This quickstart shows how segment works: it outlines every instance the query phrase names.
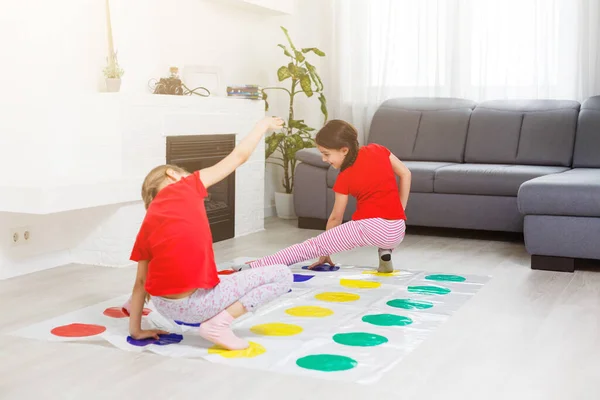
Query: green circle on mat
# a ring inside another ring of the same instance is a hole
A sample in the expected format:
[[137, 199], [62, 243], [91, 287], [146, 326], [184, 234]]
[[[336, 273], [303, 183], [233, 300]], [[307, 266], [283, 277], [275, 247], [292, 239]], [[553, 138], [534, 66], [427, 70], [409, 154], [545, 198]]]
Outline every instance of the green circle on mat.
[[353, 333], [349, 333], [337, 334], [333, 336], [333, 339], [336, 343], [349, 346], [368, 347], [377, 346], [382, 344], [388, 342], [387, 338], [383, 336], [364, 332], [357, 332]]
[[395, 308], [408, 309], [408, 310], [413, 309], [427, 309], [433, 307], [433, 303], [427, 301], [423, 301], [407, 299], [394, 299], [386, 303], [387, 305]]
[[414, 293], [428, 295], [445, 295], [451, 292], [451, 290], [447, 288], [436, 286], [409, 286], [407, 291]]
[[332, 372], [349, 370], [357, 366], [359, 364], [354, 359], [347, 357], [338, 355], [322, 354], [317, 355], [311, 355], [297, 359], [296, 363], [299, 367], [307, 369], [325, 372]]
[[463, 277], [458, 275], [440, 274], [433, 274], [425, 277], [426, 280], [438, 281], [459, 282], [463, 282], [467, 279]]
[[391, 314], [375, 314], [373, 315], [366, 315], [362, 317], [362, 321], [368, 323], [379, 326], [404, 326], [412, 324], [412, 319], [408, 317]]

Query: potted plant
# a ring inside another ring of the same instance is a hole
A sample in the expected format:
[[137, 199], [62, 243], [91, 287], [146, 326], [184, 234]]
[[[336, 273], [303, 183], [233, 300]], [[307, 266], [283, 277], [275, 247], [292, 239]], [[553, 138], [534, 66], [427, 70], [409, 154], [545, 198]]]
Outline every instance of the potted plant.
[[121, 78], [124, 74], [124, 70], [120, 67], [117, 58], [117, 54], [115, 53], [109, 58], [107, 58], [107, 65], [103, 70], [106, 80], [106, 86], [108, 92], [119, 92], [121, 84]]
[[282, 44], [277, 45], [289, 59], [288, 63], [280, 67], [277, 72], [279, 82], [287, 81], [288, 87], [267, 87], [263, 89], [263, 97], [268, 111], [267, 90], [281, 90], [287, 93], [289, 97], [288, 119], [281, 133], [274, 133], [266, 137], [266, 154], [267, 162], [282, 167], [284, 174], [283, 181], [284, 193], [275, 192], [275, 199], [277, 214], [280, 218], [295, 218], [292, 193], [294, 186], [294, 175], [296, 164], [296, 152], [302, 149], [315, 147], [313, 136], [315, 129], [305, 124], [304, 119], [299, 119], [295, 116], [294, 107], [296, 96], [302, 94], [310, 98], [317, 95], [320, 103], [320, 109], [326, 122], [328, 115], [326, 99], [323, 93], [323, 83], [314, 66], [307, 60], [307, 56], [314, 55], [324, 58], [325, 54], [317, 48], [305, 48], [297, 49], [293, 43], [286, 28], [281, 27], [289, 43], [289, 47]]

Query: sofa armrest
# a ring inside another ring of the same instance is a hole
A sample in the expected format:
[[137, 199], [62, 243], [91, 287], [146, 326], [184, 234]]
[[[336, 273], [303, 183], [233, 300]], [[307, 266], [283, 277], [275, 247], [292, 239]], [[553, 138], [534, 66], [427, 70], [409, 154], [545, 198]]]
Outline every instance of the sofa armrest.
[[314, 148], [308, 149], [302, 149], [296, 153], [296, 160], [317, 167], [324, 168], [328, 168], [331, 166], [327, 163], [322, 161], [322, 156], [318, 149]]
[[307, 163], [300, 163], [296, 168], [294, 182], [293, 196], [296, 215], [301, 218], [311, 218], [325, 220], [328, 218], [327, 209], [327, 169], [316, 167]]

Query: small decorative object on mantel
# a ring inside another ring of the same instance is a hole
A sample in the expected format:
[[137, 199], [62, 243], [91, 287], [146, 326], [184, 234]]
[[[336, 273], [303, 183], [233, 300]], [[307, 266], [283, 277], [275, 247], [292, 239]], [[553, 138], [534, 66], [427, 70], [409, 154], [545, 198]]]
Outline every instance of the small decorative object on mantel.
[[227, 86], [227, 93], [228, 97], [232, 97], [246, 99], [258, 100], [262, 100], [263, 96], [262, 87], [255, 85], [237, 85], [233, 86]]
[[204, 97], [210, 97], [210, 91], [203, 87], [197, 87], [193, 89], [189, 89], [183, 82], [179, 76], [179, 69], [176, 67], [170, 67], [170, 77], [160, 78], [158, 82], [154, 79], [150, 80], [149, 85], [150, 90], [155, 94], [180, 95], [180, 96], [187, 95], [192, 95], [192, 94]]
[[107, 33], [108, 45], [108, 51], [107, 64], [103, 71], [106, 79], [107, 92], [119, 92], [121, 84], [121, 78], [125, 71], [119, 66], [116, 53], [114, 49], [110, 11], [110, 7], [109, 0], [106, 0], [105, 4], [106, 8]]
[[115, 52], [112, 56], [107, 58], [107, 65], [103, 71], [106, 81], [107, 92], [119, 92], [121, 84], [121, 78], [124, 74], [124, 70], [119, 66], [116, 53]]

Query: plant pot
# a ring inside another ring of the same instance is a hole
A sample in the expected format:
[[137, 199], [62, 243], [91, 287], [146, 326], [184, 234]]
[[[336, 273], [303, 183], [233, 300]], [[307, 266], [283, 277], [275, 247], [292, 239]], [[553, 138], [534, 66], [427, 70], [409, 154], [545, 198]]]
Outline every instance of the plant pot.
[[275, 201], [277, 216], [282, 219], [293, 219], [297, 218], [294, 207], [293, 194], [282, 193], [276, 192], [275, 195]]
[[106, 82], [107, 92], [120, 92], [121, 80], [120, 78], [106, 78]]

